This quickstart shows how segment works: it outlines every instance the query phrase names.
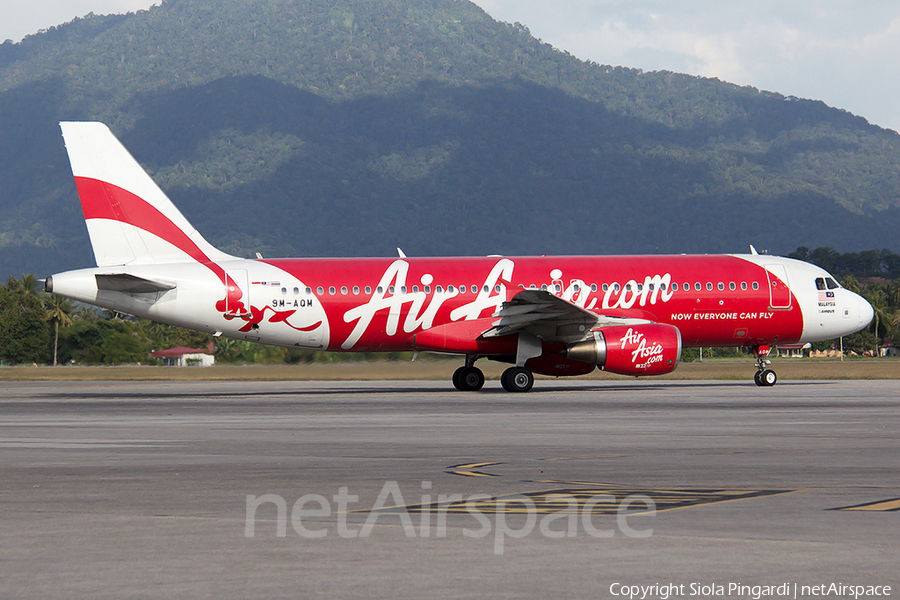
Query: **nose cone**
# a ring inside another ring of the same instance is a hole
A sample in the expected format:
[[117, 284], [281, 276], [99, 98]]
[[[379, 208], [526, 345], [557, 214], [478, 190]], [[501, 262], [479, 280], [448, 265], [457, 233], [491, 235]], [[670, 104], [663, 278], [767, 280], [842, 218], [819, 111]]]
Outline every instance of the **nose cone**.
[[859, 319], [858, 330], [865, 328], [874, 318], [874, 310], [870, 303], [862, 297], [858, 295], [859, 309]]

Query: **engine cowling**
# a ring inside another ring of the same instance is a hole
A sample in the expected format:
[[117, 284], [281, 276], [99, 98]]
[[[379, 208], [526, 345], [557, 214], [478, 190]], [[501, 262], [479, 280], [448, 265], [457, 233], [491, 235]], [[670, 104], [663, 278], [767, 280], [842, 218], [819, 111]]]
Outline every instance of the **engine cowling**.
[[603, 370], [619, 374], [636, 376], [651, 375], [660, 375], [672, 372], [676, 368], [681, 356], [682, 344], [681, 334], [677, 327], [668, 324], [649, 323], [631, 326], [614, 326], [592, 331], [590, 337], [567, 347], [566, 356], [570, 359], [600, 366]]

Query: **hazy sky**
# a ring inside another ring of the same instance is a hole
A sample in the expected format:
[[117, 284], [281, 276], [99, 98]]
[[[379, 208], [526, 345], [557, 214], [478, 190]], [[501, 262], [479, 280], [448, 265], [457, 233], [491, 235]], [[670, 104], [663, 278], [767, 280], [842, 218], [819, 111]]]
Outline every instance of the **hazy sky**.
[[[715, 0], [480, 0], [475, 2], [498, 20], [523, 23], [535, 36], [582, 59], [649, 70], [666, 70], [718, 78], [726, 81], [795, 96], [822, 100], [828, 105], [843, 108], [885, 127], [900, 130], [900, 3], [895, 0], [790, 0], [761, 0], [729, 2]], [[91, 12], [101, 14], [145, 9], [158, 2], [139, 0], [0, 0], [0, 40], [20, 40], [23, 36]]]

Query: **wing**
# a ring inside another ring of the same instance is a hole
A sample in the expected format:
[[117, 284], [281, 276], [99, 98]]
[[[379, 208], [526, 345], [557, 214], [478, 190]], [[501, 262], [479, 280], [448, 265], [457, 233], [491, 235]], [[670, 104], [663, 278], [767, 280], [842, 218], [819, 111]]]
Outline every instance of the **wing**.
[[628, 325], [653, 322], [649, 319], [611, 316], [594, 313], [544, 290], [528, 289], [519, 292], [510, 300], [502, 305], [500, 310], [492, 316], [500, 318], [493, 322], [491, 328], [484, 333], [483, 337], [496, 337], [524, 332], [528, 332], [546, 341], [560, 343], [571, 343], [582, 340], [591, 329], [613, 325]]

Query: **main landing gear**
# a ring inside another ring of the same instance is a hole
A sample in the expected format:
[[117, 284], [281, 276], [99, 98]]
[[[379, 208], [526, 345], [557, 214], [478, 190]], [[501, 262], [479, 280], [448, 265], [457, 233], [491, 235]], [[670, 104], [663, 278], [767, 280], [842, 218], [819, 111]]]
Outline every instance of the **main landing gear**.
[[505, 370], [501, 376], [501, 383], [503, 388], [509, 392], [528, 392], [533, 387], [534, 381], [534, 374], [527, 368], [514, 366]]
[[483, 387], [485, 380], [483, 372], [475, 366], [467, 365], [458, 368], [453, 374], [452, 381], [455, 388], [460, 391], [478, 391]]
[[771, 348], [767, 345], [755, 347], [757, 358], [756, 363], [757, 371], [754, 376], [754, 380], [757, 386], [764, 387], [770, 387], [775, 385], [777, 381], [777, 376], [775, 372], [767, 367], [772, 363], [766, 357], [770, 354]]
[[[465, 365], [457, 369], [452, 376], [452, 381], [455, 388], [460, 391], [478, 391], [483, 387], [485, 380], [483, 372], [473, 365], [478, 356], [467, 356]], [[501, 385], [507, 392], [528, 392], [534, 386], [534, 375], [528, 368], [514, 366], [505, 370], [501, 377]]]

